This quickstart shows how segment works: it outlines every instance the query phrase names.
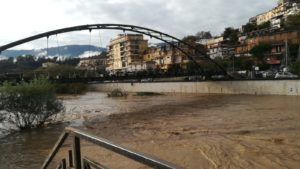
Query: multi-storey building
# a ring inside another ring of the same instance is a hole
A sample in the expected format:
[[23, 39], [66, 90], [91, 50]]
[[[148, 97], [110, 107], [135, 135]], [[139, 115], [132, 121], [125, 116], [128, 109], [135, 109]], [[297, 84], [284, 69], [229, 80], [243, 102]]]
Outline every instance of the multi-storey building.
[[120, 34], [117, 38], [113, 39], [110, 41], [110, 45], [108, 47], [108, 52], [107, 65], [106, 70], [112, 74], [136, 71], [143, 69], [143, 54], [148, 47], [148, 41], [143, 38], [143, 35], [135, 34]]
[[298, 1], [292, 0], [279, 0], [278, 3], [278, 5], [272, 9], [268, 11], [251, 18], [250, 17], [249, 23], [255, 23], [258, 25], [260, 25], [267, 22], [270, 22], [273, 29], [276, 29], [281, 28], [282, 23], [289, 15], [293, 15], [298, 13], [300, 12], [299, 3], [296, 2]]
[[81, 58], [79, 63], [78, 66], [79, 69], [92, 70], [105, 70], [106, 63], [106, 59], [105, 57], [97, 56], [92, 56], [94, 57], [82, 58]]
[[215, 37], [208, 39], [204, 41], [198, 42], [200, 43], [205, 46], [206, 46], [207, 50], [207, 53], [211, 59], [221, 58], [230, 57], [233, 55], [234, 55], [234, 47], [225, 43], [226, 41], [223, 36], [218, 36], [220, 37]]
[[230, 45], [223, 43], [219, 43], [215, 44], [216, 45], [210, 47], [208, 51], [209, 51], [208, 54], [209, 55], [211, 59], [221, 58], [221, 59], [230, 57], [234, 55], [235, 48], [231, 45]]
[[299, 44], [300, 42], [300, 32], [298, 31], [283, 31], [285, 32], [280, 32], [270, 33], [265, 35], [249, 37], [246, 37], [240, 40], [240, 44], [236, 49], [235, 53], [238, 55], [247, 55], [251, 49], [255, 46], [263, 43], [268, 44], [281, 44], [286, 41], [292, 44]]
[[183, 53], [176, 49], [171, 47], [171, 46], [165, 44], [161, 46], [152, 47], [147, 50], [144, 55], [144, 61], [146, 62], [150, 61], [154, 61], [157, 68], [163, 70], [167, 70], [171, 65], [176, 64], [183, 64], [188, 62], [188, 59]]
[[235, 52], [237, 57], [242, 56], [251, 56], [250, 51], [254, 46], [261, 44], [269, 44], [273, 47], [270, 53], [266, 55], [265, 54], [267, 63], [271, 65], [277, 65], [277, 66], [281, 64], [281, 62], [280, 58], [281, 58], [286, 55], [286, 43], [291, 44], [299, 44], [300, 42], [300, 32], [296, 31], [292, 31], [288, 32], [278, 32], [266, 35], [242, 38], [240, 41], [241, 44], [237, 47], [236, 46]]
[[265, 12], [256, 16], [256, 21], [257, 25], [260, 25], [266, 22], [271, 21], [271, 19], [280, 15], [283, 15], [287, 8], [286, 3], [282, 2], [279, 2], [278, 5], [271, 10], [267, 12]]

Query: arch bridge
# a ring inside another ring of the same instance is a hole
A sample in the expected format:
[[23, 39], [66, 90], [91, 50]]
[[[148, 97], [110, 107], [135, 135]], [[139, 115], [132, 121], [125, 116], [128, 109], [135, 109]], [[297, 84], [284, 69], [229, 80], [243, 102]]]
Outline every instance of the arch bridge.
[[188, 57], [187, 58], [193, 62], [201, 69], [201, 67], [186, 49], [190, 49], [194, 51], [194, 55], [203, 59], [205, 59], [217, 66], [223, 73], [224, 75], [228, 75], [226, 71], [222, 66], [212, 59], [204, 52], [200, 49], [188, 43], [168, 34], [155, 30], [152, 29], [139, 26], [132, 25], [116, 24], [94, 24], [90, 25], [82, 25], [70, 27], [54, 30], [29, 37], [20, 40], [1, 46], [0, 47], [0, 53], [6, 50], [19, 45], [32, 41], [43, 38], [47, 38], [48, 41], [49, 37], [54, 35], [71, 32], [76, 31], [80, 31], [87, 30], [91, 32], [93, 30], [101, 29], [112, 30], [120, 30], [126, 32], [126, 31], [133, 32], [149, 36], [150, 38], [154, 38], [162, 41], [174, 48], [178, 50]]

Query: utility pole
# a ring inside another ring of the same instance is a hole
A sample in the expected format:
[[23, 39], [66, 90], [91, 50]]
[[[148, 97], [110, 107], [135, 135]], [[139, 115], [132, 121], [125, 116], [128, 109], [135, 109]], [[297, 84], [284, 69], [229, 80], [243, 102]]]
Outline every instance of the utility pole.
[[286, 39], [285, 44], [285, 49], [286, 47], [285, 52], [285, 66], [287, 69], [288, 63], [288, 44]]
[[[300, 45], [299, 43], [298, 56], [298, 60], [300, 60]], [[0, 53], [1, 55], [1, 51]]]
[[232, 55], [233, 59], [233, 74], [235, 71], [235, 58], [234, 54]]

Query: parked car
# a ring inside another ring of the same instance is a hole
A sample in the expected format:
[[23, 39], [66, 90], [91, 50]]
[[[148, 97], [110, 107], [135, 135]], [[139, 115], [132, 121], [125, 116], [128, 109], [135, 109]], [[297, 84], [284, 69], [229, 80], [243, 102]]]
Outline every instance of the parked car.
[[289, 72], [278, 72], [277, 74], [276, 72], [275, 78], [278, 79], [285, 79], [294, 78], [298, 78], [298, 76], [293, 74]]
[[212, 79], [216, 80], [225, 79], [225, 76], [223, 75], [215, 75], [211, 76], [211, 80]]
[[184, 79], [187, 81], [200, 81], [205, 80], [205, 76], [189, 76]]
[[145, 79], [141, 79], [141, 82], [153, 82], [153, 79], [151, 78], [147, 78]]
[[277, 72], [277, 71], [268, 70], [268, 71], [263, 72], [262, 75], [263, 73], [263, 78], [274, 78], [276, 76]]

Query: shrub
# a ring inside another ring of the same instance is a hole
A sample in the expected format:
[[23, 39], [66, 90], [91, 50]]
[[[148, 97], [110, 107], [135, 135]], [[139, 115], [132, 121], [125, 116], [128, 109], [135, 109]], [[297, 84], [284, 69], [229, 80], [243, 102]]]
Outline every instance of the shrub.
[[127, 96], [127, 93], [126, 92], [121, 90], [122, 89], [114, 89], [114, 90], [110, 92], [107, 94], [109, 98], [110, 97], [122, 97]]
[[64, 110], [64, 107], [61, 101], [58, 100], [55, 94], [54, 86], [49, 83], [46, 79], [39, 79], [28, 82], [21, 82], [20, 84], [12, 85], [11, 83], [5, 82], [0, 90], [0, 108], [8, 113], [7, 117], [20, 128], [22, 129], [36, 127], [43, 125], [46, 121], [51, 119]]
[[298, 62], [295, 62], [290, 65], [290, 69], [291, 73], [298, 75], [300, 75], [300, 61], [296, 61]]

